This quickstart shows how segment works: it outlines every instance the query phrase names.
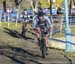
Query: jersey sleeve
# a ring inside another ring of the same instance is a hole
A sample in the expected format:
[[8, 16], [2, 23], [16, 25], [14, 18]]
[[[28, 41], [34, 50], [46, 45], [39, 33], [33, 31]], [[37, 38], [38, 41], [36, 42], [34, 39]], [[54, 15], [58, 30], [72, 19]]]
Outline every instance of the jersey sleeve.
[[36, 17], [35, 15], [33, 18], [33, 23], [32, 26], [34, 30], [36, 27], [37, 22]]
[[45, 18], [47, 21], [47, 26], [50, 27], [51, 27], [51, 21], [50, 20], [46, 15]]

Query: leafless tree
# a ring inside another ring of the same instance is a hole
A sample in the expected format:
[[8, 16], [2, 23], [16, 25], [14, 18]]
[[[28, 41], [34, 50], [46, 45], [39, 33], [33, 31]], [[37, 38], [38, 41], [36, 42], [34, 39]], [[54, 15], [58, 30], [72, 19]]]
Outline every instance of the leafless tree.
[[33, 15], [34, 13], [35, 8], [37, 10], [38, 5], [39, 7], [39, 0], [31, 0], [31, 4], [33, 11]]

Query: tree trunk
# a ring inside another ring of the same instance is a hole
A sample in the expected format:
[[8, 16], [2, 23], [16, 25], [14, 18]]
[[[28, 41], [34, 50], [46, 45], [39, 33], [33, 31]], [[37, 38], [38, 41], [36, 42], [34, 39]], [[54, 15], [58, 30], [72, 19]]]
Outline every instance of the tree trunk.
[[69, 7], [69, 15], [71, 15], [72, 4], [72, 0], [70, 0]]

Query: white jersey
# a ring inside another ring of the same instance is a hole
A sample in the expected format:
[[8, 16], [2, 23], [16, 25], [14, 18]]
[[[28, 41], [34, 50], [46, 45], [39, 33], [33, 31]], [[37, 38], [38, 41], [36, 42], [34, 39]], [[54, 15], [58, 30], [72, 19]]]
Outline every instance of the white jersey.
[[[33, 17], [33, 28], [36, 28], [39, 20], [37, 15]], [[51, 27], [51, 23], [50, 19], [46, 16], [45, 15], [43, 21], [46, 21], [47, 25], [47, 27]]]

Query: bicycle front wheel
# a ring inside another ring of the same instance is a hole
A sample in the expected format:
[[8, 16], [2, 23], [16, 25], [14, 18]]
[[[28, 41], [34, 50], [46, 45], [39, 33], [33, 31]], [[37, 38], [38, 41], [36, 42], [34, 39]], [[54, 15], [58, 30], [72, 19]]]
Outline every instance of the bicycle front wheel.
[[46, 57], [46, 45], [44, 39], [42, 39], [40, 45], [41, 43], [40, 47], [43, 59], [44, 58]]

